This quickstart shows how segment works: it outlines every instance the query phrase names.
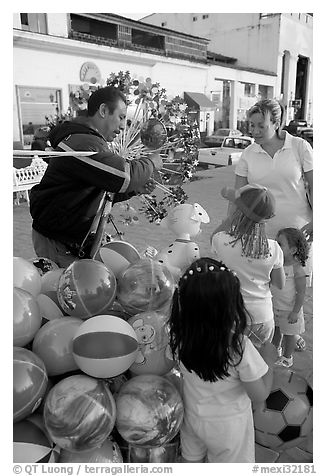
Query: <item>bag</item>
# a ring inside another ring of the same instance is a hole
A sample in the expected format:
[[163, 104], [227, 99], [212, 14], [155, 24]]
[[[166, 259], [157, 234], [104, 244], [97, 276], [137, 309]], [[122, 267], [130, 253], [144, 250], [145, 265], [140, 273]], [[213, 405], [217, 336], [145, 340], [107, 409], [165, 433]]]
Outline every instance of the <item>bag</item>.
[[305, 139], [299, 139], [294, 137], [292, 140], [292, 144], [293, 146], [292, 148], [294, 152], [298, 162], [300, 165], [302, 172], [302, 177], [304, 184], [306, 193], [306, 197], [310, 208], [312, 211], [312, 206], [310, 198], [310, 193], [307, 181], [306, 180], [304, 175], [303, 164], [303, 158], [301, 146], [304, 140]]

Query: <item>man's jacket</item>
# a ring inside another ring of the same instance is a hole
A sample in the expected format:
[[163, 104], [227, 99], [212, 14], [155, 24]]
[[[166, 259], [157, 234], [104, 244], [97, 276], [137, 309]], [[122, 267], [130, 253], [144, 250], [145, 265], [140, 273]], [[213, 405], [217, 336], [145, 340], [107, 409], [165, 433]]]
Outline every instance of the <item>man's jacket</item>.
[[[106, 141], [102, 135], [87, 125], [84, 118], [79, 118], [73, 121], [65, 122], [55, 127], [51, 132], [49, 138], [52, 147], [58, 151], [72, 151], [72, 156], [52, 157], [46, 171], [40, 183], [33, 187], [30, 194], [30, 210], [33, 220], [33, 228], [40, 233], [49, 238], [66, 243], [74, 243], [81, 244], [89, 230], [96, 214], [105, 191], [114, 192], [114, 202], [126, 200], [135, 194], [136, 191], [148, 181], [154, 170], [152, 160], [145, 158], [129, 161], [111, 152]], [[73, 151], [93, 151], [98, 153], [87, 157], [77, 157], [73, 155]]]

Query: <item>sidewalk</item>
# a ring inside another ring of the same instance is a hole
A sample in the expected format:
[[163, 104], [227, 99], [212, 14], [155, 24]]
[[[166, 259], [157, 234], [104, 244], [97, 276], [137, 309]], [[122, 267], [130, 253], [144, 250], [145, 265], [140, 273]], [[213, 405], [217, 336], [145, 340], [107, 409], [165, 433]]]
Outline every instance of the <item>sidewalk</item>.
[[[220, 196], [221, 189], [226, 186], [234, 186], [234, 166], [205, 170], [196, 173], [197, 180], [184, 184], [183, 188], [189, 197], [187, 202], [192, 203], [197, 202], [206, 210], [211, 220], [209, 224], [202, 224], [202, 233], [194, 239], [199, 246], [201, 256], [213, 256], [210, 250], [209, 237], [220, 221], [226, 216], [228, 202]], [[124, 233], [123, 239], [131, 243], [142, 253], [149, 245], [159, 250], [166, 246], [176, 238], [169, 230], [163, 230], [157, 225], [149, 223], [143, 215], [139, 214], [139, 224], [127, 227], [119, 223], [119, 203], [113, 207], [113, 214], [117, 228]], [[294, 366], [290, 369], [306, 378], [312, 387], [313, 384], [313, 291], [310, 287], [307, 291], [304, 308], [306, 331], [304, 335], [307, 347], [305, 352], [295, 352]], [[20, 206], [13, 205], [13, 219], [14, 255], [29, 259], [35, 256], [31, 240], [31, 219], [26, 202], [21, 202]], [[135, 197], [131, 201], [131, 205], [138, 210], [142, 205], [140, 200]], [[304, 452], [312, 453], [311, 442], [301, 446]], [[299, 460], [302, 456], [293, 456], [290, 462], [306, 462]], [[160, 197], [159, 191], [156, 197]]]

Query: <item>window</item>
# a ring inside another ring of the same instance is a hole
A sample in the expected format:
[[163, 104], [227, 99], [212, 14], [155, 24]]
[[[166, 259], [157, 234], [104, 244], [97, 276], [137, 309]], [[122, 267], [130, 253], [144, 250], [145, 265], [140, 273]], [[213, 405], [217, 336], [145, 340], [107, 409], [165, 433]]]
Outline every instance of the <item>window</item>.
[[38, 128], [46, 125], [46, 121], [45, 116], [54, 116], [60, 112], [60, 90], [51, 88], [25, 87], [18, 87], [18, 96], [21, 120], [22, 138], [23, 145], [30, 145], [35, 131]]
[[197, 16], [193, 16], [192, 18], [193, 22], [197, 21]]
[[71, 29], [76, 32], [87, 34], [92, 36], [115, 40], [117, 39], [117, 25], [88, 18], [80, 16], [76, 14], [70, 14], [71, 22]]
[[165, 46], [165, 41], [164, 36], [159, 35], [135, 29], [132, 29], [132, 44], [136, 45], [164, 50]]
[[162, 22], [161, 25], [163, 27], [165, 27], [167, 24], [167, 22]]
[[210, 16], [207, 14], [203, 14], [202, 17], [202, 19], [206, 19]]
[[255, 96], [255, 85], [251, 83], [244, 83], [244, 95], [247, 96], [251, 97]]
[[21, 24], [24, 25], [28, 26], [28, 14], [26, 13], [20, 13]]
[[20, 16], [21, 21], [21, 25], [23, 30], [37, 33], [42, 33], [46, 34], [47, 32], [47, 23], [46, 14], [44, 13], [21, 13]]

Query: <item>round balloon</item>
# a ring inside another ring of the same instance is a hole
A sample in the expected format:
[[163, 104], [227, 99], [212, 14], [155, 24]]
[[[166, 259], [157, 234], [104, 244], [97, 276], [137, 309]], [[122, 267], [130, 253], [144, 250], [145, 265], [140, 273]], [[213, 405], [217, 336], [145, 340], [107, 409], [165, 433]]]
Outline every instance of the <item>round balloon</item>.
[[117, 300], [128, 313], [132, 315], [142, 312], [153, 310], [159, 310], [165, 306], [171, 301], [175, 286], [174, 280], [171, 273], [166, 266], [147, 258], [140, 260], [126, 269], [118, 281]]
[[49, 320], [57, 319], [63, 317], [63, 313], [61, 309], [59, 307], [51, 298], [44, 294], [39, 294], [36, 299], [37, 302], [39, 306], [40, 310], [41, 317], [46, 321], [51, 321]]
[[128, 380], [122, 387], [116, 399], [117, 411], [116, 427], [123, 438], [129, 443], [136, 446], [147, 447], [160, 446], [164, 445], [173, 439], [178, 432], [183, 419], [183, 403], [180, 395], [172, 383], [160, 376], [152, 375], [139, 375]]
[[46, 272], [54, 270], [59, 268], [59, 267], [55, 262], [48, 258], [44, 257], [37, 257], [39, 258], [34, 258], [30, 260], [29, 260], [36, 268], [41, 276], [45, 274]]
[[36, 410], [40, 404], [46, 391], [48, 379], [45, 366], [41, 359], [31, 351], [20, 347], [14, 347], [13, 352], [13, 400], [14, 422], [21, 420]]
[[13, 286], [20, 288], [30, 293], [35, 297], [41, 292], [41, 278], [37, 270], [33, 264], [26, 260], [20, 257], [13, 257]]
[[64, 270], [63, 268], [59, 268], [51, 271], [49, 271], [44, 275], [41, 278], [41, 294], [43, 294], [47, 296], [58, 306], [60, 306], [59, 303], [57, 295], [59, 280]]
[[164, 378], [168, 379], [176, 388], [179, 392], [181, 396], [183, 393], [183, 377], [180, 371], [175, 367], [173, 367], [168, 373], [164, 375]]
[[44, 418], [45, 426], [52, 440], [61, 448], [72, 452], [85, 451], [89, 451], [103, 444], [111, 432], [114, 426], [116, 417], [116, 407], [115, 402], [106, 382], [83, 375], [75, 375], [62, 380], [51, 389], [46, 399], [44, 407]]
[[58, 463], [93, 463], [97, 464], [114, 463], [122, 463], [123, 459], [119, 448], [116, 442], [110, 438], [106, 439], [102, 445], [98, 447], [88, 451], [84, 451], [76, 453], [71, 452], [67, 450], [62, 449], [59, 458]]
[[22, 347], [31, 342], [41, 325], [42, 319], [39, 306], [34, 296], [28, 292], [15, 286], [13, 289], [13, 342], [14, 346], [20, 346]]
[[124, 320], [128, 321], [128, 320], [131, 316], [130, 314], [125, 311], [121, 305], [116, 300], [106, 308], [104, 310], [102, 313], [102, 314], [115, 316], [118, 317], [122, 318]]
[[73, 340], [73, 355], [77, 365], [83, 372], [94, 377], [107, 378], [116, 376], [126, 371], [135, 360], [138, 350], [137, 338], [134, 330], [127, 322], [116, 316], [103, 315], [93, 317], [84, 322], [79, 328], [76, 333]]
[[162, 446], [158, 447], [153, 447], [147, 448], [129, 445], [128, 452], [128, 462], [133, 463], [157, 463], [161, 464], [168, 463], [178, 463], [179, 447], [179, 438], [177, 437], [170, 442]]
[[37, 424], [33, 421], [28, 419], [13, 424], [13, 463], [39, 463], [54, 462], [53, 449], [53, 445], [39, 424]]
[[151, 118], [145, 122], [142, 127], [140, 133], [141, 140], [143, 144], [147, 147], [151, 149], [157, 149], [163, 146], [167, 139], [167, 131], [163, 123], [159, 120], [155, 118]]
[[150, 311], [137, 314], [129, 319], [128, 322], [133, 328], [137, 336], [138, 344], [138, 353], [134, 362], [129, 369], [134, 375], [147, 374], [163, 375], [170, 371], [175, 363], [171, 360], [167, 354], [167, 348], [169, 341], [169, 336], [166, 323], [166, 316], [155, 311]]
[[114, 301], [116, 294], [116, 280], [114, 274], [101, 262], [89, 259], [75, 261], [67, 267], [59, 279], [58, 292], [57, 292], [59, 303], [64, 312], [72, 316], [86, 319], [101, 313], [108, 305]]
[[72, 351], [72, 345], [73, 339], [78, 329], [83, 322], [81, 319], [70, 317], [63, 317], [61, 318], [50, 321], [41, 327], [34, 337], [33, 345], [32, 349], [34, 353], [40, 357], [44, 363], [47, 371], [48, 376], [60, 375], [70, 371], [78, 369]]
[[104, 246], [100, 248], [95, 258], [96, 259], [104, 263], [114, 274], [118, 278], [122, 273], [129, 265], [137, 262], [141, 258], [137, 250], [134, 246], [127, 242], [118, 240], [120, 241], [112, 241], [108, 243]]

